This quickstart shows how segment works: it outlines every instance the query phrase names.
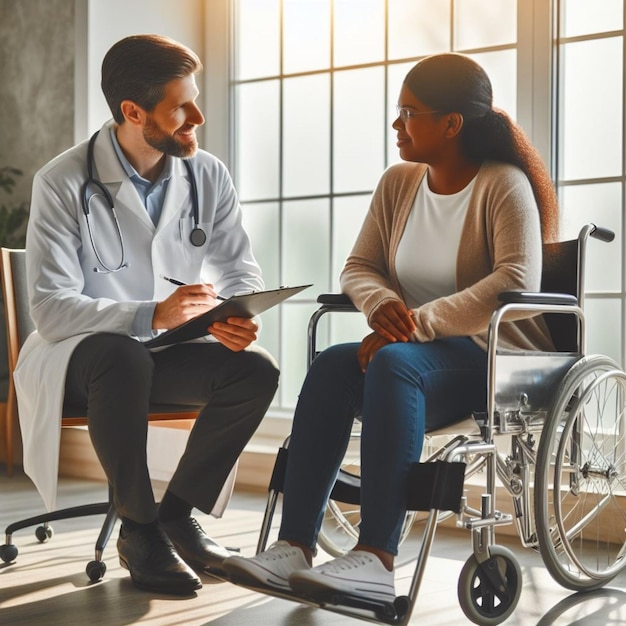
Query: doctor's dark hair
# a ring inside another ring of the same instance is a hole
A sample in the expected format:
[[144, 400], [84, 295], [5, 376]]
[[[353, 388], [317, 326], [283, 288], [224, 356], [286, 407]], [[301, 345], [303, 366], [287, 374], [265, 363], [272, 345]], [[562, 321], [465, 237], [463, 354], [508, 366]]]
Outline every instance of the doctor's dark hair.
[[101, 87], [114, 119], [119, 125], [125, 121], [119, 104], [124, 100], [131, 100], [149, 113], [164, 97], [164, 86], [173, 79], [184, 78], [201, 70], [203, 65], [197, 55], [187, 47], [167, 37], [159, 35], [137, 35], [124, 38], [112, 46], [105, 56], [102, 64]]
[[554, 186], [541, 157], [521, 128], [503, 111], [493, 107], [492, 85], [487, 74], [480, 65], [468, 57], [457, 53], [445, 53], [424, 58], [413, 67], [406, 76], [404, 83], [417, 99], [428, 107], [442, 114], [455, 112], [463, 115], [463, 124], [460, 134], [461, 147], [468, 159], [478, 163], [488, 160], [510, 163], [520, 168], [529, 180], [539, 209], [543, 241], [555, 241], [558, 237], [559, 208]]

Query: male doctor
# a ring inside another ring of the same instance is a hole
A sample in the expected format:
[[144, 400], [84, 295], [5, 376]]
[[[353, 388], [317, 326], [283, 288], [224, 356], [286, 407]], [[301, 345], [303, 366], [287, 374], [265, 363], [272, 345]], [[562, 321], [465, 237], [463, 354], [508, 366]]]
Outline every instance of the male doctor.
[[[92, 140], [69, 149], [42, 168], [35, 176], [26, 246], [26, 260], [31, 314], [37, 329], [24, 344], [15, 375], [24, 448], [24, 464], [50, 509], [55, 503], [62, 403], [86, 407], [91, 440], [109, 481], [122, 524], [117, 546], [121, 563], [138, 587], [159, 592], [189, 594], [202, 585], [195, 571], [217, 570], [228, 552], [213, 542], [191, 516], [192, 508], [215, 513], [219, 494], [242, 450], [266, 412], [278, 384], [278, 369], [272, 357], [254, 344], [258, 328], [254, 319], [231, 318], [208, 327], [210, 337], [152, 352], [140, 342], [215, 307], [217, 297], [264, 288], [242, 221], [237, 197], [225, 165], [197, 147], [196, 130], [205, 120], [195, 101], [198, 95], [195, 77], [202, 67], [195, 53], [169, 38], [149, 35], [124, 38], [107, 51], [102, 67], [102, 88], [113, 115]], [[155, 503], [146, 461], [147, 414], [149, 402], [202, 407], [184, 453], [158, 508]], [[161, 276], [172, 277], [184, 284], [177, 287]]]

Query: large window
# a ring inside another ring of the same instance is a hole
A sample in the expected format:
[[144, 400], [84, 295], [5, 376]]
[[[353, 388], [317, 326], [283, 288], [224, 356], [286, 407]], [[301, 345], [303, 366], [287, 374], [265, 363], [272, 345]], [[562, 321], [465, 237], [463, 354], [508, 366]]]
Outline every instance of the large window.
[[610, 228], [616, 232], [616, 240], [609, 245], [591, 240], [586, 274], [587, 288], [586, 310], [588, 321], [588, 351], [606, 354], [623, 363], [624, 355], [625, 301], [623, 228], [625, 171], [624, 118], [624, 0], [603, 0], [599, 2], [584, 0], [560, 0], [557, 4], [557, 37], [558, 103], [556, 119], [558, 123], [557, 180], [563, 218], [563, 236], [574, 237], [581, 225], [590, 222]]
[[[385, 167], [398, 160], [394, 131], [390, 128], [401, 83], [409, 68], [424, 55], [454, 50], [469, 54], [484, 66], [492, 79], [496, 103], [516, 118], [518, 111], [519, 20], [518, 0], [272, 0], [237, 0], [234, 4], [234, 61], [232, 95], [234, 104], [233, 169], [248, 228], [268, 286], [314, 283], [313, 287], [264, 316], [261, 343], [279, 358], [282, 373], [277, 408], [290, 409], [295, 403], [306, 368], [306, 326], [318, 293], [339, 289], [338, 276], [368, 208], [370, 196]], [[327, 321], [323, 331], [326, 341], [359, 340], [367, 331], [364, 320], [351, 318]]]

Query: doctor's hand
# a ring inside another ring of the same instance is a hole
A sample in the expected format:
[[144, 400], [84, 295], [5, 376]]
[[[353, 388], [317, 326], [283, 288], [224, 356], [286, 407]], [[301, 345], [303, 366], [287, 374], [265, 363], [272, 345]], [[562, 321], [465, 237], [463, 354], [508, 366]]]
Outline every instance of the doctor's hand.
[[366, 336], [362, 341], [357, 354], [357, 360], [362, 371], [365, 372], [367, 367], [377, 351], [381, 348], [390, 343], [392, 343], [377, 333], [375, 332]]
[[218, 341], [231, 350], [235, 352], [241, 351], [248, 347], [251, 343], [257, 339], [258, 326], [257, 322], [253, 319], [234, 317], [230, 317], [224, 322], [216, 322], [209, 326], [208, 330]]
[[386, 339], [390, 342], [400, 341], [405, 342], [409, 341], [412, 333], [416, 330], [416, 326], [412, 311], [401, 300], [389, 299], [382, 302], [374, 311], [370, 316], [368, 324], [371, 328], [382, 337]]
[[211, 284], [180, 285], [167, 299], [157, 303], [153, 316], [152, 327], [155, 330], [171, 329], [215, 307], [218, 303], [216, 299], [217, 295]]

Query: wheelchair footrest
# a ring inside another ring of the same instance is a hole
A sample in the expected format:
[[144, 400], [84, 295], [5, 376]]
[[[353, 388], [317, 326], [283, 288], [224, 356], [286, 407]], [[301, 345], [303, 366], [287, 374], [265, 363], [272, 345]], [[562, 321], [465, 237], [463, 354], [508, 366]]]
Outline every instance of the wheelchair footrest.
[[250, 584], [251, 580], [233, 578], [216, 573], [215, 577], [270, 596], [301, 603], [346, 615], [367, 619], [372, 616], [381, 623], [394, 624], [400, 624], [405, 619], [410, 607], [410, 599], [406, 596], [397, 596], [392, 603], [358, 596], [353, 596], [336, 591], [323, 592], [319, 594], [301, 594], [289, 589], [282, 591], [266, 585], [258, 584]]
[[421, 463], [415, 463], [411, 465], [408, 476], [407, 503], [407, 509], [415, 511], [425, 511], [436, 510], [460, 512], [466, 464], [461, 462], [449, 462], [437, 460], [433, 462]]
[[340, 592], [333, 592], [331, 596], [310, 598], [313, 601], [318, 603], [323, 608], [343, 607], [365, 611], [372, 613], [379, 621], [390, 624], [399, 624], [404, 618], [408, 609], [408, 598], [402, 596], [395, 599], [394, 602], [389, 602], [344, 594]]

